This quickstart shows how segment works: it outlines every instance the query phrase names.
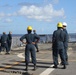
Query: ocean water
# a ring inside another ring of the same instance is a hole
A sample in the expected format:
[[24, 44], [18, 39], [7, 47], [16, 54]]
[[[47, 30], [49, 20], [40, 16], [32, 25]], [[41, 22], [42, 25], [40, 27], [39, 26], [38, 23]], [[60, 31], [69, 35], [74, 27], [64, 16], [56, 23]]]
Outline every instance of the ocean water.
[[[12, 48], [15, 47], [21, 46], [22, 44], [20, 40], [20, 37], [25, 34], [13, 34], [12, 37]], [[52, 34], [47, 34], [43, 35], [38, 35], [40, 36], [40, 40], [39, 43], [48, 43], [52, 42]], [[76, 34], [74, 32], [73, 34], [69, 34], [69, 42], [76, 42]], [[1, 33], [0, 35], [1, 37]]]
[[[14, 34], [13, 37], [12, 43], [12, 47], [21, 46], [22, 43], [20, 41], [20, 37], [25, 34]], [[52, 34], [47, 34], [43, 35], [38, 35], [40, 36], [40, 40], [39, 43], [47, 43], [52, 42]], [[76, 42], [76, 34], [69, 34], [69, 42]]]

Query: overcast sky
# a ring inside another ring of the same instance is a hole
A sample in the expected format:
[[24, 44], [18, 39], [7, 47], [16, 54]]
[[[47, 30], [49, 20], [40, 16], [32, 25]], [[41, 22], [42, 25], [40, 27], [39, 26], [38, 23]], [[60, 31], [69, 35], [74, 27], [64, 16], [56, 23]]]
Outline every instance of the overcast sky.
[[76, 0], [0, 0], [0, 34], [5, 31], [7, 34], [10, 31], [12, 31], [13, 34], [23, 34], [27, 33], [26, 28], [27, 30], [27, 26], [29, 26], [29, 25], [33, 27], [33, 29], [36, 29], [37, 33], [40, 34], [52, 34], [55, 29], [56, 31], [57, 26], [56, 28], [58, 22], [66, 22], [68, 26], [67, 27], [68, 32], [71, 33], [75, 33], [76, 31], [76, 7], [75, 9], [76, 5]]

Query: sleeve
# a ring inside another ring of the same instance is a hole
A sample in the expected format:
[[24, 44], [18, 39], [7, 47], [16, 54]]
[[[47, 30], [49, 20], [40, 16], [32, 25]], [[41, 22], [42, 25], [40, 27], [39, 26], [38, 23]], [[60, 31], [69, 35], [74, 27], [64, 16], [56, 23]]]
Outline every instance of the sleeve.
[[66, 40], [64, 41], [68, 42], [69, 41], [69, 37], [67, 32], [66, 35]]
[[54, 49], [55, 37], [55, 32], [57, 31], [54, 31], [52, 37], [52, 51]]
[[55, 35], [56, 31], [54, 31], [52, 37], [52, 43], [56, 42], [55, 41], [56, 33]]
[[40, 39], [39, 35], [36, 34], [35, 38], [36, 36], [36, 39], [40, 40], [38, 39]]
[[12, 39], [12, 35], [10, 35], [11, 41]]
[[54, 50], [54, 49], [56, 45], [55, 46], [56, 42], [56, 38], [55, 40], [56, 36], [56, 29], [53, 33], [52, 38], [52, 50]]
[[39, 35], [36, 34], [35, 36], [36, 42], [35, 40], [36, 43], [39, 42], [40, 38]]
[[26, 38], [24, 34], [20, 39], [20, 41], [24, 41], [22, 40]]

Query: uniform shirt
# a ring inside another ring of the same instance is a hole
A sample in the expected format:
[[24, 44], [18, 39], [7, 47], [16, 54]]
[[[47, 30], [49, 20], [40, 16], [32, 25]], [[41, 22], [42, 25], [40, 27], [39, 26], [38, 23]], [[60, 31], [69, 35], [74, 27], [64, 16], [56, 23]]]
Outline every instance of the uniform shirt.
[[57, 29], [59, 30], [55, 30], [53, 33], [52, 42], [53, 43], [52, 48], [55, 49], [63, 49], [64, 48], [64, 44], [63, 44], [65, 37], [66, 36], [64, 31], [61, 29]]
[[7, 43], [8, 39], [8, 36], [5, 34], [4, 33], [1, 37], [1, 43]]
[[66, 36], [64, 40], [64, 47], [67, 48], [68, 48], [68, 44], [69, 38], [68, 33], [66, 29], [63, 29], [64, 33], [65, 31]]
[[12, 40], [12, 36], [13, 35], [9, 34], [8, 35], [9, 40]]
[[65, 42], [68, 42], [69, 36], [68, 38], [68, 33], [66, 29], [64, 29], [62, 30], [66, 33]]
[[[34, 35], [37, 36], [37, 34], [38, 33], [34, 32]], [[33, 39], [35, 40], [33, 42], [37, 41], [37, 39]]]
[[30, 34], [26, 34], [21, 37], [20, 40], [21, 41], [24, 39], [26, 39], [27, 44], [32, 44], [32, 41], [33, 43], [35, 39], [38, 39], [39, 41], [39, 36], [34, 34], [28, 33]]

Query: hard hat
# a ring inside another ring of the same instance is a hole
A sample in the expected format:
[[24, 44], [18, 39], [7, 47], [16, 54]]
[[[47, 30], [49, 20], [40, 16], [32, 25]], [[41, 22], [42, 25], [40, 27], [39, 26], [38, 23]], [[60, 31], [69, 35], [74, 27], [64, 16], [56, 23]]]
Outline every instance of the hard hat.
[[63, 26], [65, 26], [66, 28], [67, 24], [66, 22], [65, 22], [63, 22]]
[[62, 23], [60, 21], [57, 25], [57, 27], [63, 27]]
[[33, 27], [29, 26], [28, 25], [27, 30], [32, 30], [32, 28]]

